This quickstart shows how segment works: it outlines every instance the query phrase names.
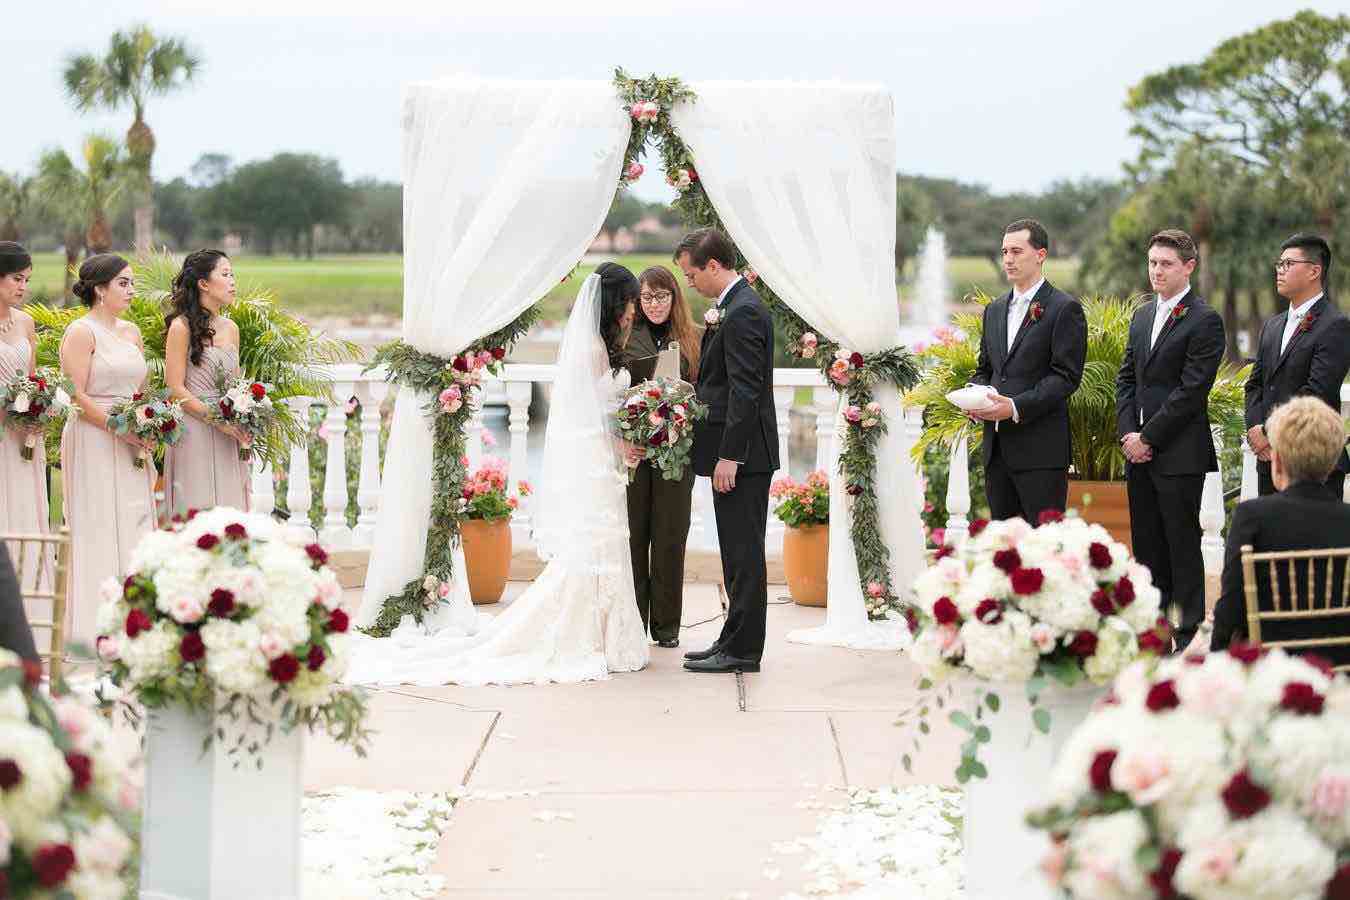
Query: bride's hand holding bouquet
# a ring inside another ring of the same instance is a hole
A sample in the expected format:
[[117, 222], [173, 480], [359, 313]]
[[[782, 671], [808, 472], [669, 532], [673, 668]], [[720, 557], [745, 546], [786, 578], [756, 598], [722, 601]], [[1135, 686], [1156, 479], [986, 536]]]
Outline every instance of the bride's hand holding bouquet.
[[660, 378], [644, 382], [623, 392], [618, 410], [614, 414], [624, 446], [624, 455], [631, 481], [638, 466], [645, 460], [658, 469], [664, 479], [675, 481], [682, 479], [689, 465], [693, 438], [693, 423], [707, 417], [708, 407], [697, 400], [693, 386], [679, 379]]

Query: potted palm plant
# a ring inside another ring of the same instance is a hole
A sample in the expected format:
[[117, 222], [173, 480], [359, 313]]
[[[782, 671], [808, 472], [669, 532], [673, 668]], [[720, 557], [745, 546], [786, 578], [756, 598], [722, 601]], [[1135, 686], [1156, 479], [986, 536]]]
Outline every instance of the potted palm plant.
[[499, 602], [508, 579], [512, 552], [510, 520], [521, 499], [529, 495], [528, 482], [520, 481], [517, 496], [508, 494], [508, 470], [505, 461], [488, 456], [465, 481], [460, 502], [461, 531], [471, 598], [474, 604], [483, 605]]
[[814, 471], [801, 483], [789, 477], [778, 478], [770, 488], [770, 496], [776, 503], [775, 514], [785, 525], [783, 552], [784, 572], [790, 595], [797, 605], [823, 607], [827, 605], [829, 493], [829, 478], [823, 471]]
[[[1070, 400], [1071, 462], [1068, 505], [1089, 521], [1103, 525], [1119, 542], [1131, 547], [1128, 503], [1124, 478], [1124, 460], [1116, 433], [1115, 380], [1124, 358], [1130, 322], [1141, 299], [1099, 296], [1082, 299], [1088, 328], [1087, 351], [1082, 382]], [[935, 342], [924, 347], [918, 357], [925, 368], [923, 380], [905, 396], [906, 405], [924, 408], [924, 429], [914, 448], [914, 458], [921, 463], [926, 448], [935, 445], [949, 450], [965, 435], [972, 454], [976, 454], [984, 431], [945, 398], [947, 393], [969, 384], [976, 372], [981, 334], [981, 313], [957, 313], [951, 326], [937, 330]], [[1224, 365], [1210, 393], [1208, 412], [1211, 424], [1223, 430], [1225, 444], [1236, 444], [1242, 433], [1243, 389], [1249, 369]], [[982, 308], [993, 299], [979, 292], [970, 299]]]

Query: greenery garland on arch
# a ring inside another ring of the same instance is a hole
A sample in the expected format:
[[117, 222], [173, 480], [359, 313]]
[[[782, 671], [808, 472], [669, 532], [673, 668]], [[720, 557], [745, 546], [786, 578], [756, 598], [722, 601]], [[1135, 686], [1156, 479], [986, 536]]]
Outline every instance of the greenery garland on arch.
[[[472, 416], [472, 396], [485, 372], [496, 375], [509, 348], [527, 332], [540, 316], [537, 303], [506, 327], [480, 339], [450, 359], [424, 353], [399, 340], [380, 347], [367, 370], [385, 366], [388, 381], [428, 397], [424, 407], [433, 427], [432, 502], [422, 575], [385, 600], [375, 621], [363, 631], [374, 636], [388, 636], [406, 614], [420, 623], [427, 612], [448, 597], [453, 573], [453, 548], [458, 544], [464, 510], [459, 498], [467, 472], [466, 429]], [[774, 314], [783, 322], [792, 354], [815, 363], [835, 390], [848, 398], [847, 425], [838, 465], [853, 499], [851, 533], [869, 616], [876, 620], [904, 614], [913, 629], [916, 620], [889, 580], [889, 550], [881, 536], [875, 482], [877, 445], [888, 426], [871, 392], [876, 385], [890, 382], [903, 392], [917, 384], [919, 373], [912, 356], [901, 346], [868, 355], [849, 350], [821, 337], [759, 278], [747, 277]], [[727, 232], [698, 178], [692, 153], [676, 131], [669, 115], [675, 104], [695, 101], [695, 94], [677, 78], [633, 78], [617, 68], [613, 84], [633, 122], [618, 186], [620, 190], [643, 175], [642, 158], [654, 138], [677, 196], [672, 206], [689, 228], [714, 227]], [[738, 250], [739, 268], [746, 262]]]
[[[912, 355], [901, 346], [863, 355], [821, 337], [812, 326], [777, 296], [770, 286], [746, 269], [747, 278], [783, 325], [792, 355], [814, 362], [833, 389], [847, 397], [846, 426], [838, 464], [852, 499], [851, 536], [855, 549], [861, 586], [871, 619], [884, 619], [893, 614], [904, 614], [913, 628], [916, 620], [890, 580], [889, 551], [881, 533], [875, 484], [877, 447], [888, 426], [872, 393], [878, 384], [891, 383], [903, 393], [918, 384], [919, 372]], [[693, 155], [672, 124], [671, 111], [676, 104], [695, 101], [695, 93], [677, 78], [634, 78], [620, 68], [615, 71], [614, 84], [634, 122], [625, 158], [621, 187], [643, 175], [642, 159], [650, 139], [655, 139], [670, 183], [679, 193], [672, 206], [689, 228], [713, 227], [728, 233], [699, 179]], [[748, 264], [738, 249], [738, 269]]]

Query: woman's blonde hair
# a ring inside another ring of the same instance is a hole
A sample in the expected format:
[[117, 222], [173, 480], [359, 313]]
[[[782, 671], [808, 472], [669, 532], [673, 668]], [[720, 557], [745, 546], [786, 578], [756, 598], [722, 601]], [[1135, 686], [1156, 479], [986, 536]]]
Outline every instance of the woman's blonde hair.
[[1274, 452], [1279, 458], [1281, 467], [1291, 483], [1301, 481], [1324, 482], [1334, 466], [1346, 443], [1345, 428], [1339, 413], [1317, 398], [1309, 397], [1298, 397], [1279, 406], [1269, 418], [1266, 428]]
[[[689, 369], [689, 378], [694, 381], [697, 377], [700, 359], [701, 331], [695, 324], [677, 280], [665, 266], [653, 266], [642, 271], [638, 279], [641, 286], [668, 291], [673, 295], [669, 320], [672, 338], [679, 343], [680, 352]], [[638, 311], [644, 321], [650, 322], [639, 302]]]

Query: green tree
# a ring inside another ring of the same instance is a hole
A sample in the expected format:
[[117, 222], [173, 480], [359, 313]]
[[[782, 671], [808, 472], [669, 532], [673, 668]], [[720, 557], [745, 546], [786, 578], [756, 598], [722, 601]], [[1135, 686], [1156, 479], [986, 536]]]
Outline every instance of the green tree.
[[345, 183], [337, 161], [310, 154], [280, 153], [268, 160], [249, 163], [234, 170], [227, 180], [218, 185], [215, 201], [225, 222], [248, 232], [263, 253], [272, 253], [279, 239], [286, 242], [295, 255], [314, 256], [314, 228], [319, 224], [341, 226], [346, 223], [351, 203], [351, 191]]
[[104, 252], [112, 248], [113, 238], [109, 222], [113, 205], [127, 187], [133, 176], [119, 144], [111, 137], [96, 134], [85, 137], [80, 156], [85, 167], [79, 168], [63, 149], [52, 149], [42, 154], [38, 165], [37, 188], [39, 195], [54, 207], [65, 211], [63, 219], [83, 222], [83, 242], [92, 253]]
[[129, 105], [133, 113], [133, 121], [126, 135], [126, 145], [135, 173], [135, 244], [141, 248], [150, 248], [154, 238], [154, 216], [152, 162], [157, 140], [144, 118], [148, 99], [177, 90], [193, 79], [200, 65], [200, 59], [180, 39], [156, 36], [147, 25], [139, 25], [128, 31], [117, 31], [111, 36], [107, 52], [101, 57], [88, 53], [77, 54], [68, 59], [62, 72], [65, 87], [77, 110], [84, 112], [101, 109], [114, 111]]
[[402, 252], [402, 188], [400, 184], [369, 179], [359, 179], [350, 186], [351, 204], [348, 216], [346, 232], [351, 252]]
[[185, 250], [195, 231], [197, 223], [194, 207], [197, 192], [181, 177], [167, 183], [156, 183], [154, 191], [156, 218], [160, 229], [169, 236], [175, 249]]
[[0, 240], [18, 241], [21, 236], [20, 222], [28, 210], [32, 193], [32, 180], [24, 176], [0, 172]]

